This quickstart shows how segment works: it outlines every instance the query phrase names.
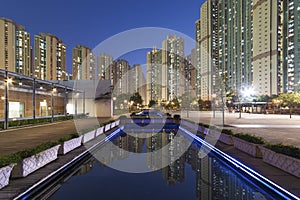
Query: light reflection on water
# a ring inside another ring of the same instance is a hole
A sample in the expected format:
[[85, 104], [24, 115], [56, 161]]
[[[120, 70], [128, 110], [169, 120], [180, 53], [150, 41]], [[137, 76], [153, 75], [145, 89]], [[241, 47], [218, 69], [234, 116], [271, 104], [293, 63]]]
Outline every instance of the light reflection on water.
[[[50, 199], [153, 199], [227, 199], [236, 200], [243, 199], [247, 200], [254, 199], [272, 199], [267, 195], [257, 187], [247, 182], [212, 155], [202, 158], [200, 149], [197, 144], [192, 144], [186, 153], [166, 167], [160, 169], [161, 163], [170, 161], [182, 145], [185, 139], [180, 142], [170, 145], [167, 151], [159, 154], [155, 154], [156, 150], [161, 148], [165, 145], [171, 143], [175, 134], [165, 133], [157, 133], [145, 138], [141, 138], [137, 137], [133, 134], [128, 135], [124, 134], [115, 138], [109, 143], [99, 150], [101, 152], [106, 151], [104, 155], [108, 155], [100, 162], [95, 159], [89, 160], [77, 173], [65, 183], [61, 187]], [[144, 153], [147, 152], [154, 152], [145, 159], [145, 164], [154, 172], [137, 174], [121, 172], [110, 168], [106, 166], [114, 162], [121, 164], [132, 157], [136, 153]]]

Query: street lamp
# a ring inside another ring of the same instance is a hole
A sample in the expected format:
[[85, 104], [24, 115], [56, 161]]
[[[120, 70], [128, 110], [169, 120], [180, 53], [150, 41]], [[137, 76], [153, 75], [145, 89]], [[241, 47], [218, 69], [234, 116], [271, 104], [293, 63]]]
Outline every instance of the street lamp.
[[213, 118], [215, 118], [215, 102], [216, 94], [214, 94], [216, 93], [212, 94], [212, 98], [213, 102], [212, 106], [213, 112]]
[[9, 85], [10, 84], [13, 82], [11, 77], [10, 79], [8, 76], [8, 71], [6, 71], [6, 78], [5, 83], [4, 85], [5, 89], [4, 93], [5, 91], [4, 98], [5, 102], [4, 106], [5, 110], [4, 115], [5, 113], [4, 128], [4, 129], [8, 129], [8, 125], [9, 125], [8, 121], [9, 115], [9, 103], [8, 99]]
[[51, 95], [51, 122], [54, 122], [54, 93], [58, 91], [57, 90], [56, 88], [52, 88]]
[[124, 110], [126, 109], [126, 105], [128, 109], [128, 102], [125, 98], [124, 103]]

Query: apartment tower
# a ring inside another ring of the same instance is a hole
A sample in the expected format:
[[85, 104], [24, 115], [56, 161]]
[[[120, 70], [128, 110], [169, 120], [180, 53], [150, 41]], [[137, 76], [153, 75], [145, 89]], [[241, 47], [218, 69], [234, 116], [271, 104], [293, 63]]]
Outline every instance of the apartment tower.
[[35, 35], [34, 40], [34, 53], [35, 57], [34, 61], [35, 73], [35, 77], [44, 80], [65, 80], [66, 74], [66, 46], [62, 42], [62, 40], [51, 34], [40, 33], [39, 35]]
[[107, 54], [103, 53], [98, 56], [98, 64], [97, 62], [98, 68], [98, 79], [101, 80], [107, 80], [112, 79], [112, 74], [113, 62], [113, 57]]
[[72, 67], [73, 79], [76, 80], [94, 80], [96, 79], [95, 74], [96, 76], [95, 69], [95, 57], [91, 49], [85, 46], [77, 45], [72, 51]]
[[32, 76], [31, 50], [30, 41], [30, 35], [23, 26], [17, 24], [11, 20], [4, 18], [0, 18], [0, 28], [1, 32], [0, 37], [0, 69], [6, 70], [14, 72], [28, 76]]

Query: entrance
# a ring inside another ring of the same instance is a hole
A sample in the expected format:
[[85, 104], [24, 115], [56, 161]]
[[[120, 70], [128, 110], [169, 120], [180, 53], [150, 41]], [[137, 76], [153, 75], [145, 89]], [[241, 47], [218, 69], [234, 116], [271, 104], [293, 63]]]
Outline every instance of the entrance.
[[47, 102], [45, 101], [41, 102], [40, 103], [40, 116], [48, 116]]

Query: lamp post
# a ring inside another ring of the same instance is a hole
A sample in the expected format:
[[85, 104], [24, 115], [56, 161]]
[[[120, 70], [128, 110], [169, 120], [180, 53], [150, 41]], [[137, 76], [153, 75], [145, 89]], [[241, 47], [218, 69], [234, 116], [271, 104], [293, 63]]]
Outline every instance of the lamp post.
[[115, 106], [115, 102], [117, 98], [115, 97], [113, 97], [112, 100], [112, 117], [114, 114]]
[[128, 109], [128, 102], [125, 98], [124, 103], [124, 112], [126, 109], [126, 105]]
[[214, 94], [216, 93], [212, 94], [212, 99], [213, 97], [212, 101], [213, 99], [212, 104], [213, 114], [213, 118], [215, 118], [215, 102], [216, 94]]
[[5, 117], [4, 122], [4, 129], [8, 129], [9, 123], [8, 124], [9, 114], [9, 106], [8, 95], [9, 97], [8, 93], [9, 89], [8, 88], [10, 83], [12, 83], [12, 79], [8, 77], [8, 71], [6, 70], [5, 72], [6, 78], [4, 86], [5, 87], [4, 90], [4, 94], [5, 92], [4, 97], [4, 112], [5, 116], [3, 117]]
[[224, 127], [225, 121], [225, 104], [224, 97], [224, 93], [223, 89], [221, 89], [221, 93], [222, 103], [222, 127]]
[[54, 122], [54, 93], [57, 91], [56, 88], [55, 89], [52, 85], [51, 98], [51, 122]]

